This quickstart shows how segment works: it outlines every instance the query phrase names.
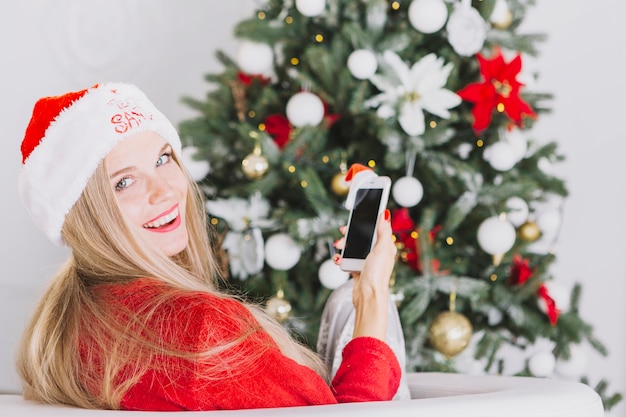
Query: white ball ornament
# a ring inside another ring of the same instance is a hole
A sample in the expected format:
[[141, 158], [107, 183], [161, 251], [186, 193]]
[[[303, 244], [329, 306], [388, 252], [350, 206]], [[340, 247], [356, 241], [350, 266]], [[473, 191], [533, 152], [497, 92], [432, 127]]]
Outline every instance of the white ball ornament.
[[556, 372], [563, 377], [574, 379], [578, 379], [586, 370], [588, 363], [588, 357], [582, 345], [572, 345], [570, 348], [570, 358], [566, 360], [563, 359], [559, 359], [556, 364]]
[[236, 60], [239, 67], [244, 73], [251, 74], [267, 74], [272, 67], [274, 56], [272, 48], [268, 45], [263, 43], [248, 41], [243, 41], [239, 46]]
[[500, 218], [499, 216], [493, 216], [483, 221], [480, 225], [477, 232], [477, 239], [480, 246], [484, 251], [492, 255], [499, 255], [508, 252], [512, 247], [515, 242], [516, 234], [514, 226], [508, 220]]
[[448, 10], [443, 0], [413, 0], [408, 9], [408, 17], [411, 24], [417, 31], [427, 34], [434, 33], [441, 29], [445, 24], [448, 17]]
[[486, 148], [483, 156], [492, 167], [493, 168], [498, 171], [503, 172], [507, 171], [514, 167], [518, 160], [516, 153], [512, 146], [505, 142], [498, 142]]
[[323, 120], [325, 110], [322, 100], [316, 95], [310, 92], [303, 91], [295, 94], [288, 101], [286, 107], [286, 114], [289, 121], [294, 127], [302, 127], [307, 125], [316, 126]]
[[400, 178], [394, 182], [392, 189], [392, 197], [400, 206], [407, 207], [412, 207], [417, 205], [422, 199], [424, 191], [421, 182], [416, 178], [408, 176]]
[[561, 225], [561, 212], [557, 209], [553, 208], [540, 213], [537, 219], [537, 224], [540, 230], [545, 234], [549, 235], [553, 235], [557, 233]]
[[182, 148], [181, 155], [181, 161], [183, 165], [194, 181], [198, 182], [205, 178], [210, 171], [210, 163], [205, 160], [197, 160], [193, 157], [198, 153], [198, 148], [191, 146], [186, 147]]
[[268, 238], [265, 244], [265, 259], [267, 264], [274, 269], [279, 270], [289, 270], [298, 263], [301, 255], [299, 246], [296, 243], [287, 233], [277, 233]]
[[511, 197], [507, 199], [505, 205], [509, 211], [507, 214], [507, 218], [514, 226], [519, 227], [527, 221], [529, 213], [529, 209], [528, 205], [525, 200], [519, 197]]
[[524, 134], [522, 133], [520, 129], [514, 129], [510, 131], [506, 131], [504, 135], [506, 143], [510, 145], [513, 152], [518, 162], [522, 160], [525, 157], [528, 150], [528, 141]]
[[295, 5], [297, 10], [303, 15], [309, 17], [314, 17], [322, 14], [325, 8], [326, 4], [326, 0], [296, 0]]
[[528, 362], [528, 367], [530, 371], [534, 376], [539, 377], [547, 377], [551, 375], [555, 370], [556, 360], [554, 356], [551, 352], [547, 351], [544, 351], [533, 354], [530, 358]]
[[360, 49], [352, 52], [349, 56], [347, 61], [347, 65], [350, 72], [355, 78], [363, 80], [368, 79], [376, 72], [378, 65], [376, 57], [372, 51], [364, 49]]
[[323, 286], [329, 289], [335, 289], [339, 287], [349, 280], [350, 276], [348, 272], [341, 270], [339, 266], [334, 263], [332, 259], [326, 259], [320, 266], [318, 273], [318, 277], [320, 281]]

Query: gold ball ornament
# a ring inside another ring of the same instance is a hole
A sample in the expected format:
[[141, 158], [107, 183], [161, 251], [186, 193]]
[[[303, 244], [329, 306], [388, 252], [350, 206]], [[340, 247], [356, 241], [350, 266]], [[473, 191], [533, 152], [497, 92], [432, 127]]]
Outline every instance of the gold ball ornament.
[[541, 235], [541, 231], [536, 223], [532, 221], [527, 221], [520, 226], [517, 232], [520, 239], [525, 242], [531, 243], [537, 241]]
[[500, 20], [494, 21], [491, 22], [492, 26], [497, 29], [504, 30], [508, 29], [511, 25], [513, 20], [513, 16], [511, 11], [507, 10]]
[[269, 299], [266, 304], [266, 310], [274, 317], [279, 321], [282, 322], [288, 318], [292, 308], [291, 304], [283, 298], [282, 292], [279, 292], [277, 295]]
[[242, 169], [245, 175], [249, 179], [256, 179], [260, 178], [267, 172], [269, 168], [269, 164], [266, 158], [261, 153], [260, 148], [255, 148], [253, 152], [247, 156], [242, 160]]
[[331, 188], [334, 193], [338, 196], [344, 196], [348, 194], [349, 188], [349, 184], [345, 180], [345, 173], [339, 172], [332, 177], [331, 184]]
[[465, 349], [468, 345], [472, 335], [473, 329], [469, 320], [462, 314], [452, 311], [446, 311], [439, 314], [432, 323], [429, 330], [429, 341], [433, 348], [444, 355], [449, 358], [456, 355]]

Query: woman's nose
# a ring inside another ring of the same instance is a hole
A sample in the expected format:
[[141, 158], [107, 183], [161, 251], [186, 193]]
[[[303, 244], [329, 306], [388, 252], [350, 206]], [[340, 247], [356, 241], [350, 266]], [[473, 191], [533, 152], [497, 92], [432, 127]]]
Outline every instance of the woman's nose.
[[150, 179], [149, 184], [149, 202], [152, 204], [156, 204], [160, 202], [165, 201], [170, 198], [174, 196], [174, 187], [167, 181], [162, 178], [155, 177]]

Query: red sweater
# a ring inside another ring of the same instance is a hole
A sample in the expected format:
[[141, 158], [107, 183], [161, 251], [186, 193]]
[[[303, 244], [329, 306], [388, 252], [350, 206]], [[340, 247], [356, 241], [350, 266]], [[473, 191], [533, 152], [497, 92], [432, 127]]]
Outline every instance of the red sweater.
[[[223, 346], [246, 332], [247, 336], [244, 341], [223, 350], [208, 361], [183, 359], [162, 355], [154, 359], [155, 364], [125, 395], [120, 404], [124, 410], [207, 410], [281, 407], [350, 402], [391, 400], [398, 388], [401, 375], [400, 366], [391, 348], [384, 342], [376, 338], [360, 337], [353, 340], [343, 350], [343, 361], [330, 386], [314, 371], [284, 356], [269, 335], [263, 331], [248, 310], [238, 301], [203, 293], [178, 294], [173, 302], [159, 309], [147, 324], [162, 338], [197, 351], [208, 347]], [[132, 311], [140, 310], [148, 297], [155, 296], [166, 287], [154, 280], [140, 279], [126, 285], [109, 288], [104, 292]], [[219, 378], [202, 378], [204, 369], [211, 363], [226, 362], [233, 359], [228, 372], [223, 372]], [[156, 324], [163, 313], [168, 316], [167, 325]], [[245, 359], [257, 356], [253, 361]]]

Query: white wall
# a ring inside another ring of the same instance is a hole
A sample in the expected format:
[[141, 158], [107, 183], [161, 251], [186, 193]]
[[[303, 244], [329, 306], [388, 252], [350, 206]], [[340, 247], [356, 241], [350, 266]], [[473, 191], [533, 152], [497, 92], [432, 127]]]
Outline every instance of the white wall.
[[[63, 250], [52, 246], [27, 217], [17, 197], [16, 186], [20, 163], [19, 146], [34, 103], [39, 96], [59, 94], [105, 80], [129, 81], [138, 84], [156, 104], [175, 124], [193, 114], [179, 102], [182, 95], [202, 97], [207, 88], [202, 75], [220, 69], [213, 52], [220, 47], [232, 55], [236, 46], [231, 30], [234, 23], [249, 15], [256, 0], [207, 1], [203, 0], [4, 0], [0, 21], [0, 125], [3, 131], [4, 152], [0, 152], [1, 192], [0, 211], [5, 227], [0, 236], [1, 260], [4, 272], [0, 279], [0, 392], [18, 390], [18, 381], [12, 368], [15, 348], [22, 327], [40, 291], [66, 254]], [[622, 128], [623, 97], [626, 93], [624, 67], [626, 55], [624, 51], [626, 3], [622, 0], [553, 0], [540, 2], [529, 14], [525, 26], [527, 30], [547, 33], [550, 39], [541, 46], [541, 58], [526, 65], [541, 75], [535, 89], [554, 93], [553, 114], [541, 117], [534, 137], [558, 141], [568, 160], [558, 168], [557, 174], [566, 179], [571, 195], [565, 206], [565, 220], [556, 253], [558, 261], [553, 273], [558, 280], [569, 285], [576, 281], [583, 283], [582, 316], [594, 325], [597, 335], [611, 349], [608, 361], [589, 352], [588, 372], [594, 382], [603, 377], [608, 377], [612, 388], [626, 393], [625, 339], [626, 253], [626, 165], [622, 161], [626, 148], [626, 134]], [[611, 415], [624, 415], [626, 408], [623, 403]]]

